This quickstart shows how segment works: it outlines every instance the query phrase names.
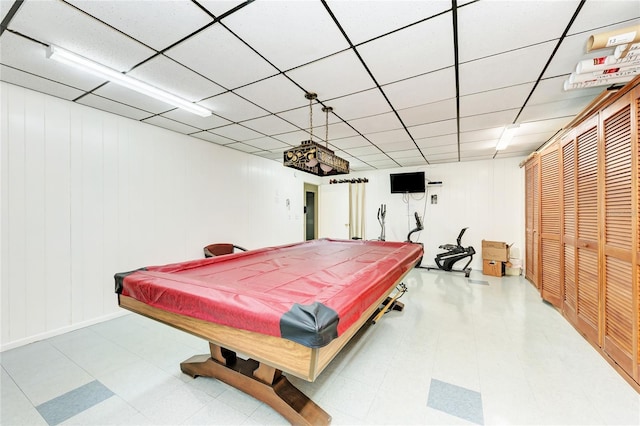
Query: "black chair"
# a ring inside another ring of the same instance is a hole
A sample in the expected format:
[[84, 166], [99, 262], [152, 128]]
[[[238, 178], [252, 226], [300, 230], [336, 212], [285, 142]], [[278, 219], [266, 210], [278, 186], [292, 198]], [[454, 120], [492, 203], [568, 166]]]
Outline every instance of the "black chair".
[[216, 244], [211, 244], [203, 248], [205, 258], [230, 254], [234, 253], [236, 249], [243, 251], [247, 251], [247, 249], [233, 244], [227, 243], [214, 243]]

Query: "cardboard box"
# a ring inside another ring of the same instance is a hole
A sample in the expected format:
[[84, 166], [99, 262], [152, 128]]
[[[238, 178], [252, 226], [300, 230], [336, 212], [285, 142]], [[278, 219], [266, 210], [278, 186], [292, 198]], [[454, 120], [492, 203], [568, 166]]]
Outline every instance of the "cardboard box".
[[486, 275], [501, 277], [504, 275], [505, 269], [504, 262], [492, 260], [483, 260], [483, 274]]
[[517, 276], [521, 275], [522, 271], [521, 267], [505, 267], [505, 275], [508, 276]]
[[505, 262], [509, 261], [509, 245], [503, 242], [490, 241], [486, 240], [482, 240], [482, 256], [483, 260], [492, 260], [496, 261]]

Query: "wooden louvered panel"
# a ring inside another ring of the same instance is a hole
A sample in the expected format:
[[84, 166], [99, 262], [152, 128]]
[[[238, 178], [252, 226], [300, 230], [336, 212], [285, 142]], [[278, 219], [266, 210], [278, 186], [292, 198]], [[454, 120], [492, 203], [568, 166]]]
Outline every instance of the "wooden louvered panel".
[[623, 261], [606, 255], [606, 276], [607, 284], [606, 288], [605, 307], [606, 314], [605, 323], [605, 335], [612, 338], [623, 349], [629, 353], [632, 351], [632, 327], [633, 309], [632, 286], [632, 265], [628, 262]]
[[632, 264], [609, 256], [605, 256], [606, 287], [605, 294], [605, 337], [604, 350], [624, 369], [631, 373], [633, 348], [633, 317]]
[[633, 208], [632, 203], [631, 128], [630, 113], [630, 105], [628, 105], [604, 121], [605, 153], [605, 241], [607, 245], [629, 250], [632, 246], [632, 229], [633, 224], [632, 219]]
[[563, 218], [564, 216], [563, 233], [566, 236], [575, 237], [576, 214], [574, 201], [576, 192], [575, 189], [575, 170], [574, 166], [575, 158], [575, 145], [571, 142], [563, 146]]
[[526, 212], [525, 217], [526, 225], [526, 254], [525, 277], [538, 287], [538, 247], [538, 193], [539, 163], [536, 159], [532, 159], [527, 165], [525, 170], [526, 174], [526, 192], [525, 196], [526, 200]]
[[578, 221], [578, 238], [589, 240], [597, 240], [598, 233], [597, 206], [597, 127], [593, 127], [577, 137], [577, 183]]
[[560, 196], [559, 173], [559, 154], [557, 149], [554, 150], [542, 155], [540, 160], [541, 178], [541, 201], [540, 205], [541, 209], [541, 228], [540, 230], [542, 234], [547, 234], [560, 235]]
[[543, 299], [556, 306], [561, 306], [562, 298], [562, 290], [560, 278], [560, 247], [559, 240], [555, 239], [549, 239], [541, 237], [541, 261], [543, 265], [541, 277], [541, 294]]
[[578, 248], [577, 253], [578, 278], [577, 283], [578, 291], [577, 310], [577, 314], [579, 321], [578, 327], [591, 338], [593, 342], [598, 342], [598, 317], [599, 303], [598, 280], [598, 257], [597, 252], [589, 249]]
[[576, 310], [576, 290], [575, 267], [575, 247], [568, 245], [564, 245], [564, 252], [564, 306], [570, 309], [574, 314]]

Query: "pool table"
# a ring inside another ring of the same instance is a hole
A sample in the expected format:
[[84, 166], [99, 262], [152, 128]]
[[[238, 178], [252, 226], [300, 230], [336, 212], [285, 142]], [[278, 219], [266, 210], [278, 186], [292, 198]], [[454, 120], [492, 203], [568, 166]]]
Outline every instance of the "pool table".
[[293, 424], [329, 424], [331, 417], [290, 383], [282, 373], [287, 373], [312, 382], [366, 322], [376, 313], [386, 311], [395, 298], [389, 296], [410, 270], [421, 261], [423, 250], [420, 244], [377, 241], [322, 239], [160, 266], [152, 266], [115, 275], [118, 302], [121, 307], [206, 339], [209, 343], [211, 353], [192, 357], [181, 364], [182, 371], [194, 377], [200, 376], [215, 377], [267, 403]]

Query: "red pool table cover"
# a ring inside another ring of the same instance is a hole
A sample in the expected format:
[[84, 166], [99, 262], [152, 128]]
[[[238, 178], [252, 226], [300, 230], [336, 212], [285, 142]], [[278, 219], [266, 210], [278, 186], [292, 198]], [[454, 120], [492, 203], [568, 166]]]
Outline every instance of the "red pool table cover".
[[310, 347], [322, 347], [345, 331], [378, 299], [409, 270], [415, 266], [424, 253], [420, 244], [393, 242], [322, 239], [160, 266], [152, 266], [115, 275], [116, 292], [157, 308], [214, 323], [255, 332], [289, 339]]

